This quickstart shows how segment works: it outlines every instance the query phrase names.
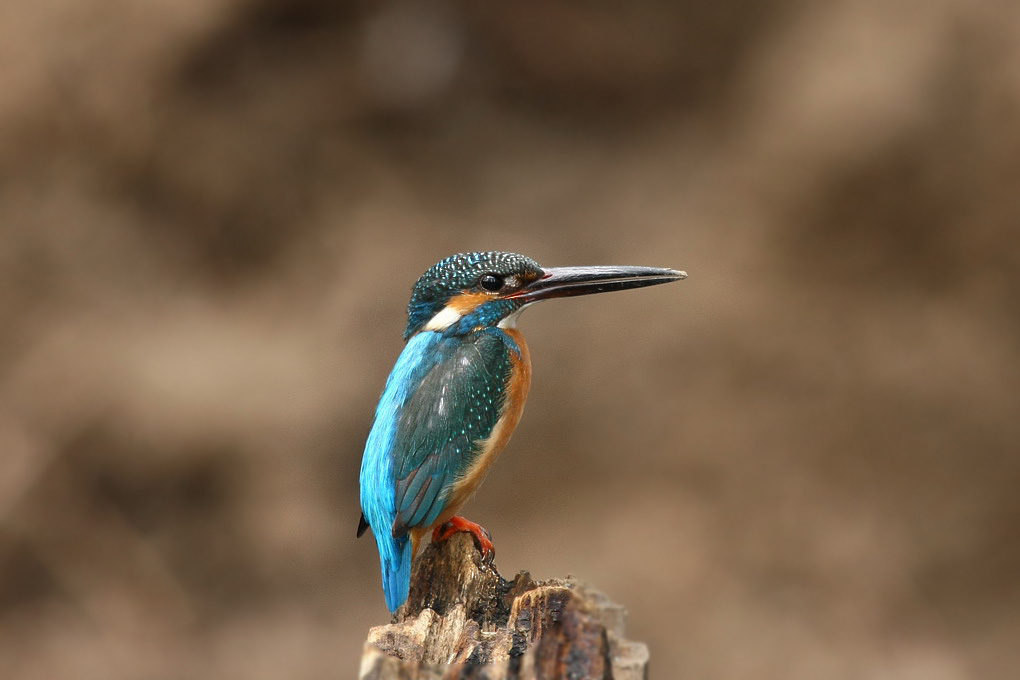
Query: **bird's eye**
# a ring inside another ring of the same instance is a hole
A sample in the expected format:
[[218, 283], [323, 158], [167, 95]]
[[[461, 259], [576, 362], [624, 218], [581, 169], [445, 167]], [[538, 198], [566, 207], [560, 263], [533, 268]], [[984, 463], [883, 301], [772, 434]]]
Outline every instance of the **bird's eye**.
[[504, 282], [503, 278], [494, 274], [485, 274], [479, 278], [479, 285], [484, 289], [491, 292], [499, 291], [503, 286]]

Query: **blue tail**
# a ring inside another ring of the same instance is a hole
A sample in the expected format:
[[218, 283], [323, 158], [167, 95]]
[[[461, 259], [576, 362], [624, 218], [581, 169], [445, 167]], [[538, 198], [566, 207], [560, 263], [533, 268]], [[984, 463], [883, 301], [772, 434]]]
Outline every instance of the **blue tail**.
[[383, 587], [387, 606], [391, 613], [395, 612], [408, 598], [411, 574], [412, 556], [412, 544], [407, 535], [395, 539], [389, 536], [376, 534], [381, 563]]

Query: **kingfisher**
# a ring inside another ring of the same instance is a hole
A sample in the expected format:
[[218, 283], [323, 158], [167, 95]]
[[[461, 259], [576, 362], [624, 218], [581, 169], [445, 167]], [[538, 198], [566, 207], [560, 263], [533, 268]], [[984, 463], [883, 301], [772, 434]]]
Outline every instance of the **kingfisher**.
[[495, 551], [487, 530], [457, 514], [473, 495], [520, 421], [532, 378], [529, 349], [516, 325], [520, 313], [531, 304], [547, 299], [606, 292], [668, 283], [686, 278], [686, 273], [672, 269], [630, 266], [542, 267], [528, 256], [494, 251], [455, 254], [430, 267], [415, 283], [407, 310], [406, 343], [386, 382], [365, 447], [360, 474], [361, 519], [356, 533], [359, 538], [370, 527], [376, 540], [381, 563], [383, 589], [388, 609], [393, 613], [408, 599], [413, 559], [427, 534], [437, 543], [460, 531], [471, 532], [484, 559], [491, 559]]

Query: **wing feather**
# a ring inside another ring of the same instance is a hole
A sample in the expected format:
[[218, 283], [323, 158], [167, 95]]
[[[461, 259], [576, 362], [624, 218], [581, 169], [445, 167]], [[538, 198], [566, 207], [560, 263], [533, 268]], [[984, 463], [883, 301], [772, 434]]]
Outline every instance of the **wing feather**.
[[502, 332], [496, 330], [456, 339], [456, 345], [444, 352], [445, 356], [431, 368], [405, 403], [398, 422], [394, 448], [395, 506], [397, 511], [391, 532], [397, 538], [413, 527], [431, 526], [443, 511], [451, 487], [470, 467], [479, 453], [479, 443], [487, 439], [502, 413], [506, 397], [506, 383], [512, 369], [508, 346]]

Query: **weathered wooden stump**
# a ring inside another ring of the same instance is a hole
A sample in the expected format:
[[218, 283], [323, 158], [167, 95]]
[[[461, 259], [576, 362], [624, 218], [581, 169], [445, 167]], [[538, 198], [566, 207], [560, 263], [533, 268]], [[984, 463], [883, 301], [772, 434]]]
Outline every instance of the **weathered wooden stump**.
[[648, 652], [646, 645], [623, 639], [625, 611], [603, 595], [568, 578], [536, 582], [524, 571], [510, 581], [503, 579], [493, 565], [483, 563], [470, 535], [461, 533], [443, 543], [429, 545], [415, 561], [409, 600], [395, 615], [391, 624], [370, 629], [360, 669], [360, 680], [440, 680], [468, 678], [491, 680], [642, 680], [647, 678]]

